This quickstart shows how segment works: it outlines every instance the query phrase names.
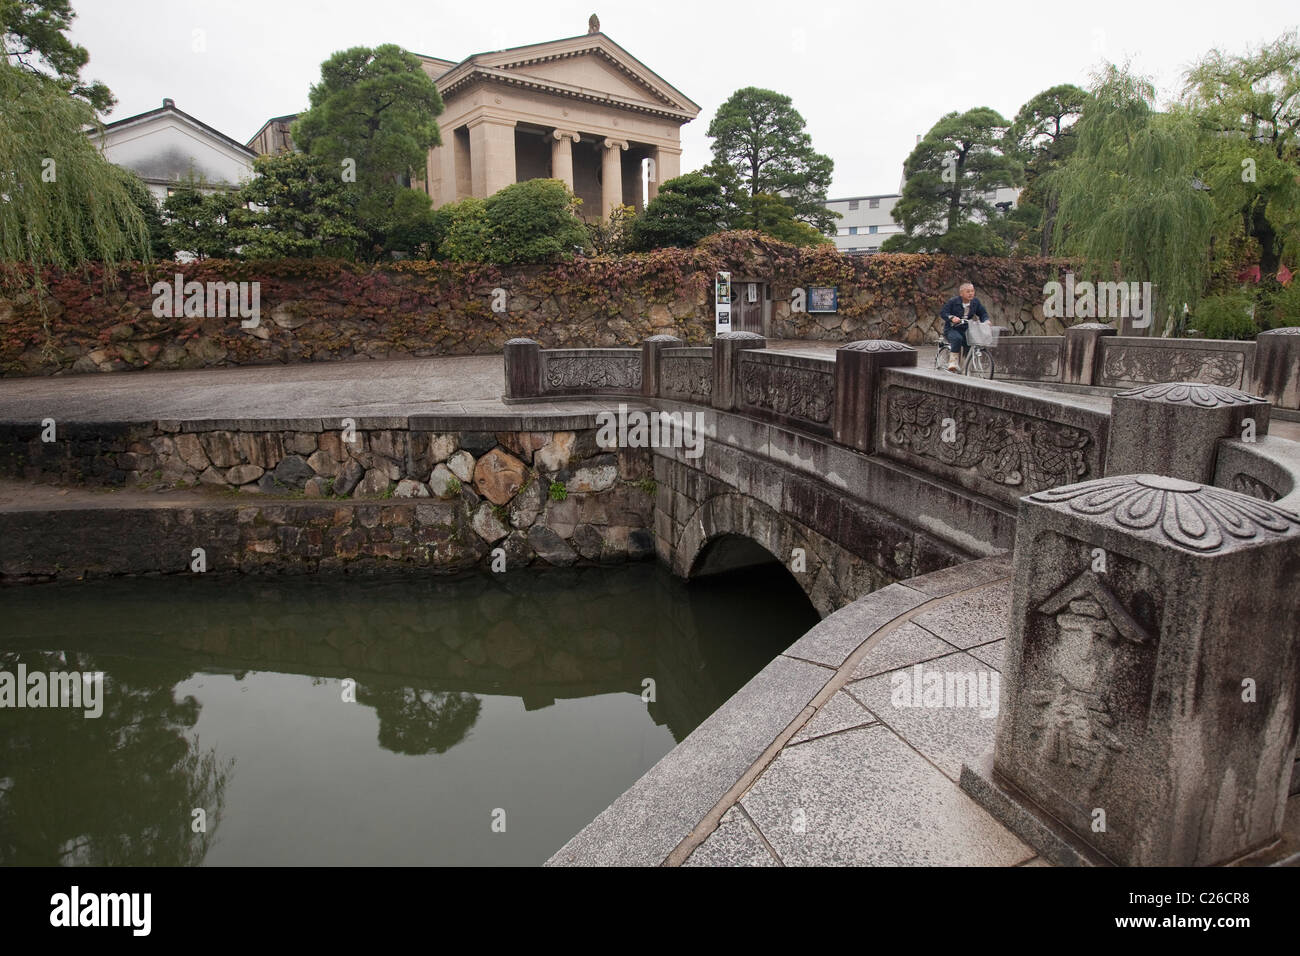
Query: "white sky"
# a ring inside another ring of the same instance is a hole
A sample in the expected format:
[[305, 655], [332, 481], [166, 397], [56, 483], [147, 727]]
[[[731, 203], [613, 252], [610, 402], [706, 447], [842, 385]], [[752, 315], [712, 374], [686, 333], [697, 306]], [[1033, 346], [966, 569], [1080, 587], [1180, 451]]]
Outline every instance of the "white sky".
[[[394, 42], [420, 53], [456, 60], [478, 52], [585, 34], [590, 13], [597, 12], [604, 32], [703, 108], [699, 118], [683, 127], [684, 173], [710, 161], [707, 126], [720, 104], [737, 89], [754, 84], [789, 95], [806, 121], [815, 148], [836, 162], [831, 198], [896, 192], [903, 162], [916, 140], [945, 112], [990, 105], [1009, 119], [1028, 98], [1050, 86], [1069, 81], [1086, 87], [1090, 71], [1107, 60], [1126, 61], [1155, 79], [1163, 98], [1177, 94], [1183, 70], [1211, 47], [1239, 53], [1300, 26], [1296, 0], [1187, 0], [1177, 3], [1124, 0], [961, 2], [934, 0], [870, 3], [679, 0], [298, 0], [72, 0], [78, 16], [70, 35], [92, 55], [85, 76], [106, 82], [120, 101], [109, 121], [155, 108], [168, 95], [185, 111], [243, 143], [270, 117], [303, 110], [322, 61], [341, 48]], [[204, 30], [206, 52], [193, 51], [194, 30]]]

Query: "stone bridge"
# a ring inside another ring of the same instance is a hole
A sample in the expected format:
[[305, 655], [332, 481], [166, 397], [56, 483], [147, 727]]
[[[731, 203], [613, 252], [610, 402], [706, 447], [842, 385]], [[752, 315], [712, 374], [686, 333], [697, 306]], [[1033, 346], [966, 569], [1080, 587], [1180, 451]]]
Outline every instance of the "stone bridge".
[[[986, 382], [919, 367], [917, 350], [895, 342], [870, 340], [839, 347], [832, 355], [767, 349], [765, 339], [750, 333], [725, 333], [710, 347], [686, 347], [669, 336], [651, 337], [640, 349], [544, 350], [529, 340], [513, 340], [506, 348], [507, 404], [580, 396], [634, 419], [649, 407], [664, 425], [653, 454], [657, 493], [654, 531], [658, 555], [683, 578], [731, 569], [771, 556], [789, 568], [823, 616], [886, 584], [1013, 548], [1018, 500], [1035, 492], [1118, 474], [1151, 471], [1212, 484], [1300, 510], [1300, 445], [1268, 436], [1272, 403], [1226, 384], [1142, 382], [1122, 390], [1093, 381], [1114, 382], [1107, 344], [1120, 341], [1134, 365], [1126, 375], [1157, 378], [1161, 362], [1210, 378], [1232, 364], [1239, 384], [1273, 394], [1281, 414], [1297, 417], [1293, 366], [1300, 363], [1300, 336], [1271, 334], [1290, 359], [1271, 355], [1260, 380], [1252, 376], [1255, 343], [1191, 342], [1189, 361], [1167, 340], [1115, 338], [1112, 328], [1085, 326], [1055, 339], [1024, 337], [1040, 357], [1040, 381], [1032, 381], [1022, 339], [1003, 338], [1016, 380]], [[636, 444], [635, 427], [624, 437]]]

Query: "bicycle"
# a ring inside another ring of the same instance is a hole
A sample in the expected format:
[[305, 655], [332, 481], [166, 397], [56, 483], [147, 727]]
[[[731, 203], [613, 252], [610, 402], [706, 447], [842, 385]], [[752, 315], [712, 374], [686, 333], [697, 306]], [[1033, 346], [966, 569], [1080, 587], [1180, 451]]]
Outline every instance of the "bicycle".
[[[968, 336], [967, 346], [958, 362], [961, 374], [977, 377], [990, 381], [994, 376], [995, 363], [992, 353], [992, 343], [996, 341], [996, 331], [990, 334], [990, 343], [986, 345], [978, 345], [970, 341]], [[951, 349], [946, 338], [940, 338], [936, 352], [935, 369], [947, 369]]]

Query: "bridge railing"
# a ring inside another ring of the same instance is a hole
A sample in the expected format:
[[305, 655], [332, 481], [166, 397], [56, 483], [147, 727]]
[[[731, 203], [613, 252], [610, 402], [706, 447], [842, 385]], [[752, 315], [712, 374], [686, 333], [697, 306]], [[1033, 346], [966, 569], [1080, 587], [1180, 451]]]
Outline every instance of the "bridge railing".
[[[763, 336], [743, 332], [723, 333], [708, 347], [689, 347], [670, 335], [651, 336], [637, 349], [543, 349], [533, 340], [514, 339], [505, 347], [506, 402], [516, 403], [567, 397], [627, 396], [697, 404], [781, 425], [930, 475], [940, 480], [1013, 507], [1020, 495], [1104, 476], [1148, 471], [1218, 485], [1293, 507], [1300, 498], [1300, 465], [1292, 443], [1266, 439], [1272, 400], [1247, 393], [1232, 382], [1263, 379], [1294, 404], [1292, 381], [1300, 369], [1300, 330], [1274, 330], [1251, 342], [1148, 339], [1116, 336], [1110, 327], [1092, 323], [1071, 327], [1063, 337], [1002, 337], [997, 369], [1014, 380], [991, 382], [916, 372], [918, 350], [893, 341], [869, 340], [841, 345], [832, 358], [769, 349]], [[1026, 387], [1035, 381], [1077, 385], [1110, 384], [1110, 413], [1097, 401]], [[1115, 391], [1115, 387], [1162, 376], [1166, 380]], [[1193, 376], [1168, 382], [1174, 372]]]
[[1300, 328], [1283, 328], [1260, 333], [1254, 341], [1199, 339], [1170, 339], [1116, 335], [1115, 328], [1098, 323], [1086, 323], [1068, 328], [1063, 336], [1002, 336], [997, 351], [998, 378], [1006, 380], [1120, 388], [1179, 381], [1235, 388], [1265, 397], [1277, 407], [1300, 411]]

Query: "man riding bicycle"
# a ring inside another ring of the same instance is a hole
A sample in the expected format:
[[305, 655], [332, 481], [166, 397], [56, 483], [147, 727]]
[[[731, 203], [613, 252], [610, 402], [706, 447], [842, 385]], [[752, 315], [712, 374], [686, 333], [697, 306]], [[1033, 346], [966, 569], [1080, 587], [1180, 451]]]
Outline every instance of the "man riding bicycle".
[[976, 297], [973, 284], [965, 281], [959, 288], [959, 294], [949, 299], [942, 308], [940, 315], [944, 323], [944, 336], [949, 346], [949, 358], [948, 371], [959, 371], [958, 361], [963, 350], [967, 348], [966, 331], [972, 315], [982, 323], [987, 323], [989, 319], [988, 311]]

